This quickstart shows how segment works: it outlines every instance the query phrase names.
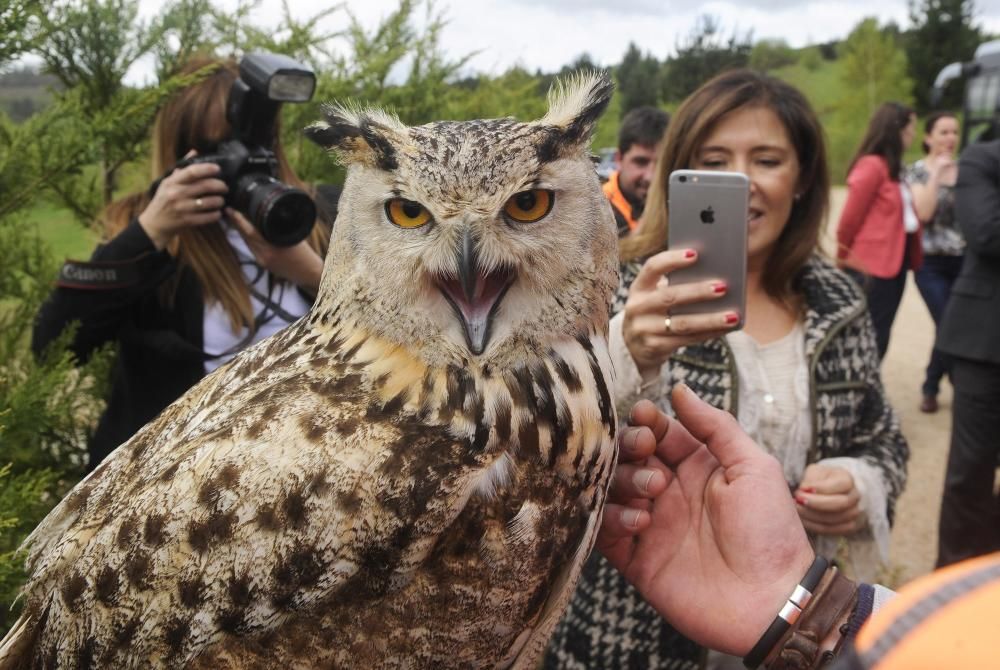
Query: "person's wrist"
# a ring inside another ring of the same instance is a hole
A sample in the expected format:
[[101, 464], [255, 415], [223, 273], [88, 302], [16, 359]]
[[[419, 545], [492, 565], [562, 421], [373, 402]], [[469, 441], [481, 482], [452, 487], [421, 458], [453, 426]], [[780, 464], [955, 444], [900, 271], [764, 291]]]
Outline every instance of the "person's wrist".
[[634, 343], [633, 339], [623, 332], [623, 337], [626, 348], [634, 364], [644, 386], [652, 383], [658, 378], [662, 366], [662, 362], [648, 359], [643, 356], [637, 354], [641, 351], [641, 347]]
[[770, 590], [767, 603], [761, 598], [761, 607], [755, 608], [760, 619], [758, 627], [759, 633], [742, 654], [746, 667], [757, 668], [797, 620], [829, 566], [829, 562], [824, 558], [818, 557], [810, 551], [811, 557], [805, 569], [800, 568], [798, 563], [780, 579], [775, 581], [774, 588]]
[[143, 212], [137, 218], [138, 222], [157, 250], [162, 250], [167, 244], [172, 236], [161, 228], [158, 224], [156, 217], [152, 216], [147, 212]]
[[311, 295], [317, 296], [324, 266], [323, 261], [317, 254], [311, 254], [309, 258], [304, 265], [304, 270], [300, 279], [296, 284], [302, 289]]
[[647, 386], [653, 383], [659, 379], [662, 366], [660, 363], [648, 363], [637, 366], [639, 371], [643, 386]]
[[[761, 663], [770, 670], [806, 670], [824, 666], [840, 651], [846, 638], [852, 614], [858, 604], [858, 584], [845, 577], [833, 566], [827, 566], [818, 584], [811, 586], [810, 575], [821, 564], [827, 563], [822, 559], [818, 559], [811, 567], [796, 594], [789, 598], [788, 606], [746, 657], [743, 664], [750, 668], [758, 667]], [[791, 604], [796, 601], [803, 605], [797, 609]], [[791, 612], [791, 616], [785, 616], [785, 611]]]

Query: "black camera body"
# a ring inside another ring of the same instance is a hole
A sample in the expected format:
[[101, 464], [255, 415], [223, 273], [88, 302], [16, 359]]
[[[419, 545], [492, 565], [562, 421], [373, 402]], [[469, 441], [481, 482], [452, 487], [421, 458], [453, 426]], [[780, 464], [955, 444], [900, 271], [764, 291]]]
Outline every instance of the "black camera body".
[[306, 102], [311, 99], [315, 86], [315, 74], [296, 61], [280, 54], [260, 53], [245, 56], [240, 63], [240, 75], [231, 88], [226, 108], [227, 119], [232, 129], [232, 137], [220, 143], [216, 152], [185, 159], [176, 163], [175, 170], [197, 163], [216, 163], [221, 169], [220, 177], [228, 186], [226, 204], [241, 212], [259, 231], [268, 242], [276, 246], [293, 246], [308, 236], [314, 224], [317, 212], [315, 204], [308, 194], [278, 180], [279, 164], [273, 149], [275, 120], [282, 102]]

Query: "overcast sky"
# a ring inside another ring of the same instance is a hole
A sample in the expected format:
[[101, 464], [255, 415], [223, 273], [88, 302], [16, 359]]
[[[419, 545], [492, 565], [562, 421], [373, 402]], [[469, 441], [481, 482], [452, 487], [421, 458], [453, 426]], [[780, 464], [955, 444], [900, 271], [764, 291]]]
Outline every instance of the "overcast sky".
[[[470, 62], [470, 69], [495, 75], [515, 64], [545, 71], [556, 70], [586, 51], [600, 66], [620, 62], [630, 40], [661, 59], [671, 54], [677, 41], [690, 33], [700, 14], [711, 14], [721, 21], [724, 34], [752, 32], [754, 38], [782, 38], [794, 47], [843, 38], [863, 17], [876, 16], [882, 23], [892, 19], [904, 28], [908, 26], [907, 0], [734, 0], [730, 1], [628, 0], [437, 0], [436, 6], [444, 12], [449, 21], [440, 38], [445, 51], [452, 57], [478, 52]], [[397, 6], [397, 0], [347, 0], [346, 6], [369, 29]], [[1000, 0], [977, 0], [978, 22], [989, 32], [1000, 33]], [[273, 25], [281, 17], [281, 0], [262, 0], [253, 17], [258, 25]], [[312, 1], [288, 0], [293, 12], [300, 11], [303, 19], [332, 4], [333, 0]], [[323, 26], [334, 30], [346, 24], [346, 14], [338, 11]], [[159, 5], [158, 0], [140, 0], [145, 15], [152, 15]], [[148, 65], [130, 74], [130, 79], [141, 80]], [[216, 0], [219, 7], [234, 7], [237, 0]]]

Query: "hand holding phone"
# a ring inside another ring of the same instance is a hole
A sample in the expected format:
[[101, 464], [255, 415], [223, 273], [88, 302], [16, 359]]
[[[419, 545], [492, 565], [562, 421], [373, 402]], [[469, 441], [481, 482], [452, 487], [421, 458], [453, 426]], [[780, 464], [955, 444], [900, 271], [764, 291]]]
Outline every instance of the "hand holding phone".
[[625, 343], [642, 377], [650, 380], [671, 355], [681, 347], [721, 336], [743, 325], [745, 310], [747, 224], [749, 181], [743, 174], [685, 170], [672, 173], [670, 180], [670, 213], [668, 249], [647, 258], [630, 287], [622, 328]]
[[746, 292], [749, 180], [743, 173], [691, 170], [676, 170], [669, 177], [669, 214], [668, 249], [694, 249], [698, 255], [697, 263], [669, 274], [669, 282], [674, 286], [706, 281], [723, 282], [726, 287], [725, 295], [717, 300], [687, 303], [672, 309], [670, 315], [705, 314], [731, 310], [740, 316], [735, 328], [741, 328], [745, 320]]

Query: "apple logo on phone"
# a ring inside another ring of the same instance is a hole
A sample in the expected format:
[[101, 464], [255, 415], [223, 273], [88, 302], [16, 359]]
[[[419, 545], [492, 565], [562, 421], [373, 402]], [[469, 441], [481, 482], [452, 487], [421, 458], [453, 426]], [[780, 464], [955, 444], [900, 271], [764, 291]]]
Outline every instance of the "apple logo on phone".
[[714, 223], [715, 219], [714, 212], [711, 206], [710, 206], [700, 212], [700, 218], [701, 222], [706, 224], [710, 224]]

